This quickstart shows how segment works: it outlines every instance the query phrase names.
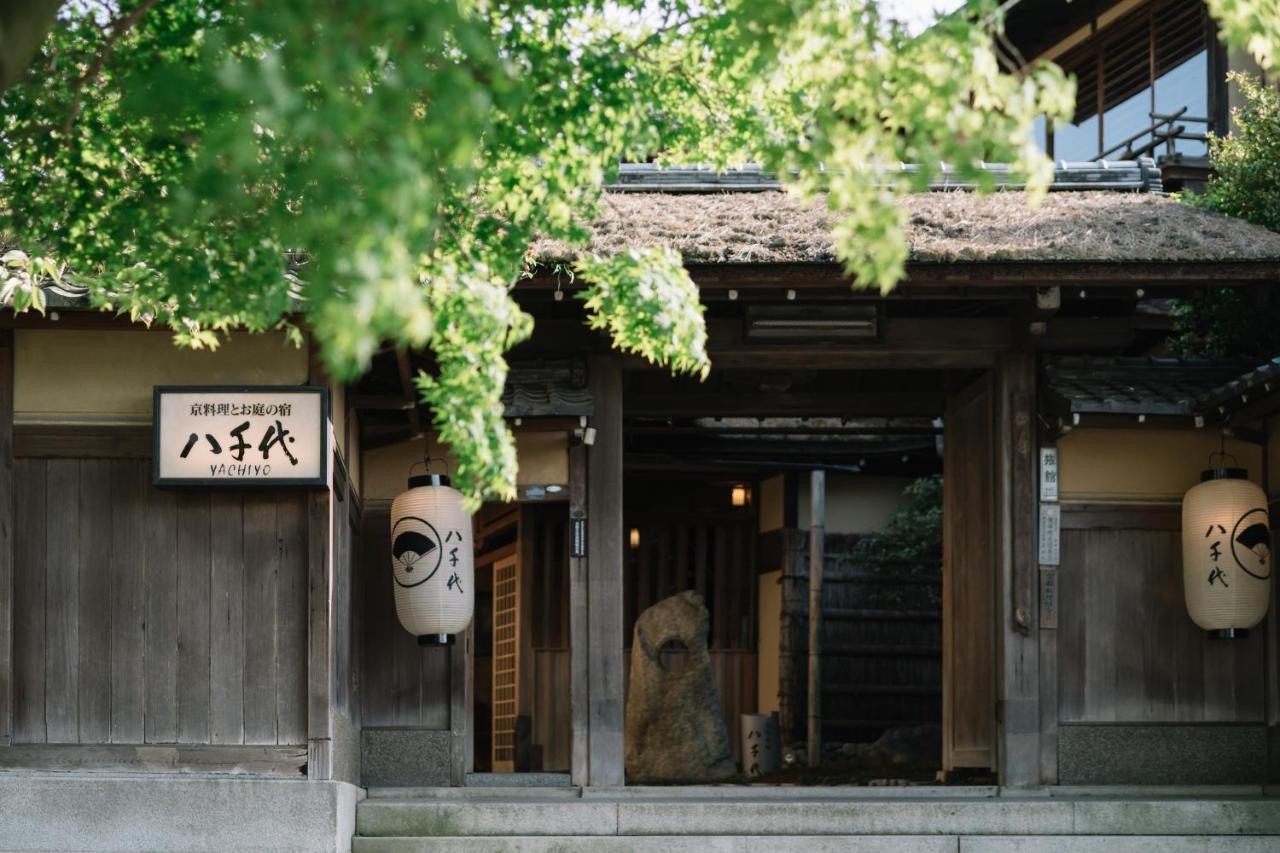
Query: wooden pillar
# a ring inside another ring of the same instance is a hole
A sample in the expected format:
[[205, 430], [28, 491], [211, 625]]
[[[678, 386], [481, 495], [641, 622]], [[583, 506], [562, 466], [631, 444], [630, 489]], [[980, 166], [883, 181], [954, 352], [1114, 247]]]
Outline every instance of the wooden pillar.
[[1001, 784], [1030, 787], [1040, 782], [1040, 701], [1038, 608], [1033, 605], [1037, 582], [1038, 493], [1036, 487], [1036, 365], [1033, 351], [1015, 351], [1002, 356], [998, 369], [998, 510], [1001, 556], [998, 575], [998, 730], [998, 767]]
[[806, 744], [808, 764], [810, 768], [819, 766], [822, 752], [822, 649], [823, 609], [822, 602], [824, 570], [825, 520], [825, 472], [817, 469], [811, 473], [810, 496], [809, 567], [808, 717], [807, 740]]
[[618, 361], [607, 357], [593, 357], [589, 369], [594, 409], [591, 425], [596, 431], [594, 443], [589, 450], [588, 490], [587, 622], [588, 784], [592, 786], [619, 786], [624, 784], [624, 699], [623, 520], [622, 378]]
[[13, 702], [13, 592], [15, 533], [13, 426], [14, 401], [13, 330], [0, 329], [0, 747], [10, 746], [12, 736]]
[[333, 655], [332, 630], [333, 622], [330, 493], [326, 490], [313, 492], [308, 501], [308, 723], [308, 778], [315, 780], [329, 780], [332, 774], [332, 755]]
[[[307, 703], [308, 779], [329, 781], [333, 776], [333, 711], [335, 694], [334, 677], [334, 531], [332, 494], [339, 463], [330, 414], [325, 412], [326, 428], [329, 441], [329, 479], [325, 489], [311, 492], [307, 500], [308, 548], [308, 628]], [[313, 344], [313, 357], [309, 380], [314, 384], [328, 384], [327, 378], [315, 358]]]
[[449, 649], [450, 671], [450, 755], [451, 759], [450, 780], [453, 786], [464, 786], [467, 775], [474, 767], [473, 707], [474, 697], [473, 683], [474, 677], [474, 620], [466, 630], [457, 635], [455, 644]]
[[571, 540], [569, 604], [570, 610], [570, 704], [571, 730], [571, 780], [573, 785], [584, 786], [589, 783], [589, 719], [588, 662], [590, 653], [588, 643], [588, 562], [586, 546], [587, 502], [587, 447], [575, 444], [569, 451], [569, 509], [572, 528]]

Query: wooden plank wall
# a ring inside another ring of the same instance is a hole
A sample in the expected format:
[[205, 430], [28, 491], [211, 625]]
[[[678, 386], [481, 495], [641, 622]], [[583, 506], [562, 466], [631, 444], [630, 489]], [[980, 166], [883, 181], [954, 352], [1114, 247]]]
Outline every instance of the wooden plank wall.
[[362, 557], [356, 562], [361, 578], [365, 610], [362, 621], [361, 664], [361, 720], [364, 727], [409, 727], [450, 730], [450, 655], [448, 647], [422, 647], [400, 624], [396, 615], [390, 569], [389, 506], [368, 506], [364, 508], [359, 546]]
[[1182, 585], [1180, 530], [1172, 529], [1077, 528], [1069, 510], [1064, 510], [1059, 579], [1058, 682], [1059, 722], [1120, 722], [1139, 723], [1206, 722], [1262, 723], [1265, 718], [1265, 631], [1253, 631], [1247, 640], [1213, 640], [1186, 615]]
[[306, 497], [303, 493], [254, 491], [182, 492], [153, 489], [147, 459], [18, 458], [17, 463], [14, 656], [15, 744], [306, 744], [307, 590]]

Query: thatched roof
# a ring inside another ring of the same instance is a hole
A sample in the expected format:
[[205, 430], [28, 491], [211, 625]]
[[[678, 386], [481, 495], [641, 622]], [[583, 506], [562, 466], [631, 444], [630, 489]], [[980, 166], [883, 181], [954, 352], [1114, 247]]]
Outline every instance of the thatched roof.
[[[1024, 192], [1006, 191], [983, 196], [963, 191], [916, 193], [901, 200], [909, 217], [908, 238], [912, 262], [1227, 262], [1280, 260], [1280, 234], [1182, 202], [1150, 194], [1097, 191], [1051, 193], [1036, 207], [1028, 207]], [[589, 249], [600, 254], [613, 254], [633, 248], [670, 244], [690, 263], [792, 263], [833, 261], [829, 214], [821, 205], [806, 205], [784, 192], [733, 192], [697, 194], [608, 192]], [[578, 251], [554, 241], [538, 241], [533, 250], [540, 263], [570, 261]]]

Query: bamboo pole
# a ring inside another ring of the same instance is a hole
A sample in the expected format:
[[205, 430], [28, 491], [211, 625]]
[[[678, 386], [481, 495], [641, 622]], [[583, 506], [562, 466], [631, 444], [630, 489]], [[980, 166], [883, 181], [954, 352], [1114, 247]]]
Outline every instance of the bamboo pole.
[[815, 469], [811, 474], [810, 500], [809, 587], [808, 715], [807, 762], [810, 768], [819, 767], [822, 753], [821, 663], [822, 647], [822, 597], [824, 566], [825, 514], [825, 471]]

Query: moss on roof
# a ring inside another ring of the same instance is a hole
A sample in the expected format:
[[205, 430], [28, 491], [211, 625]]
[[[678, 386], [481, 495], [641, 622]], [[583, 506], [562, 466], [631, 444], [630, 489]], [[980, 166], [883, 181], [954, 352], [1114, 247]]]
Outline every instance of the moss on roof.
[[[1173, 199], [1147, 194], [1107, 192], [1053, 192], [1037, 207], [1028, 207], [1025, 192], [1006, 191], [983, 196], [963, 191], [920, 193], [901, 200], [908, 216], [908, 238], [912, 262], [1223, 262], [1280, 260], [1280, 234]], [[600, 255], [663, 244], [679, 249], [688, 263], [788, 263], [833, 261], [829, 214], [822, 206], [808, 205], [782, 192], [732, 192], [713, 194], [608, 193], [589, 248]], [[538, 241], [532, 251], [543, 264], [571, 260], [578, 251], [555, 241]]]

